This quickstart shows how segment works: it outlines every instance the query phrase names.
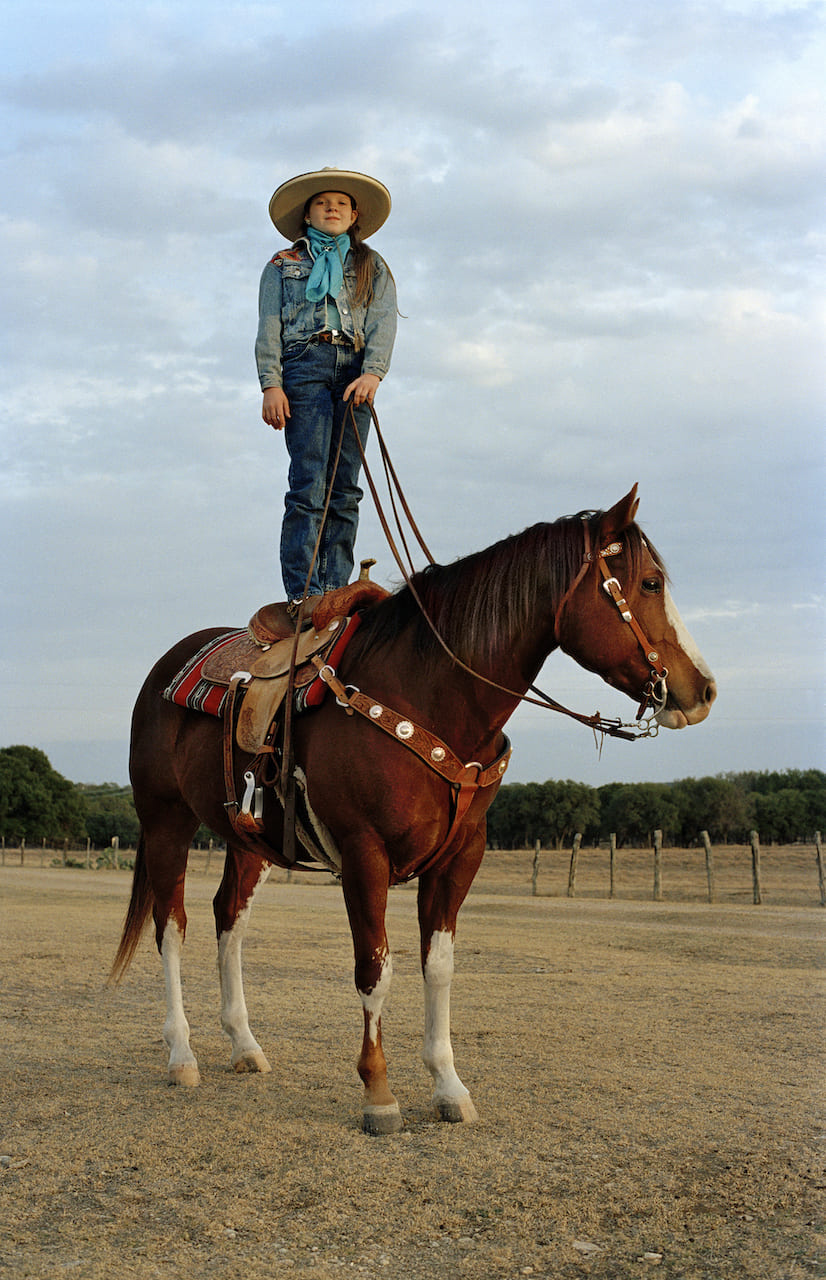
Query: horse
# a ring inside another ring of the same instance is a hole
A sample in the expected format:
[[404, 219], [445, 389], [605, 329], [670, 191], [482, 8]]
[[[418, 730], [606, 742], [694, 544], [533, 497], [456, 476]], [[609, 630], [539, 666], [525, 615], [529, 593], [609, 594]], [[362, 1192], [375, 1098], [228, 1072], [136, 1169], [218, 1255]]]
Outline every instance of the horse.
[[[476, 1120], [474, 1105], [454, 1066], [449, 1010], [457, 917], [486, 849], [486, 813], [504, 773], [509, 747], [503, 727], [556, 647], [612, 686], [655, 710], [657, 724], [676, 729], [704, 721], [717, 694], [713, 678], [673, 604], [663, 560], [636, 524], [637, 485], [611, 508], [540, 523], [448, 565], [432, 565], [362, 613], [360, 625], [339, 663], [336, 696], [293, 720], [294, 761], [308, 815], [335, 856], [352, 936], [355, 986], [362, 1005], [363, 1035], [357, 1070], [363, 1084], [363, 1130], [372, 1134], [390, 1134], [402, 1128], [401, 1110], [388, 1082], [381, 1019], [393, 972], [384, 916], [390, 887], [417, 878], [417, 905], [425, 1002], [423, 1060], [433, 1079], [432, 1105], [438, 1118], [452, 1123]], [[152, 913], [165, 976], [167, 1009], [163, 1032], [169, 1052], [168, 1081], [194, 1087], [200, 1078], [181, 995], [181, 957], [186, 928], [184, 884], [190, 841], [202, 822], [226, 841], [225, 866], [214, 901], [221, 997], [221, 1026], [231, 1042], [231, 1065], [237, 1072], [269, 1072], [270, 1064], [250, 1028], [242, 981], [242, 944], [253, 900], [273, 864], [284, 866], [284, 814], [275, 796], [266, 798], [259, 837], [246, 839], [229, 818], [222, 767], [222, 720], [175, 705], [161, 696], [171, 678], [220, 628], [197, 632], [176, 644], [152, 669], [137, 699], [132, 720], [130, 772], [140, 828], [130, 901], [111, 977], [120, 982]], [[362, 690], [372, 710], [357, 716], [347, 701]], [[243, 755], [234, 765], [236, 785], [250, 762]], [[389, 708], [390, 726], [365, 722]], [[454, 774], [436, 771], [439, 758], [455, 762]]]

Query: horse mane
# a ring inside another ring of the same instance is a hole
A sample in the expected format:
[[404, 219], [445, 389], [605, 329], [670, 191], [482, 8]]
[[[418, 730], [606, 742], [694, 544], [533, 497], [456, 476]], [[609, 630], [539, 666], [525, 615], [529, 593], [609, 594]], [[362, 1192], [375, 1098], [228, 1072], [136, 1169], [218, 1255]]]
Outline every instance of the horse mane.
[[[584, 550], [583, 521], [588, 521], [593, 545], [601, 512], [588, 511], [547, 523], [538, 523], [487, 548], [461, 558], [448, 565], [431, 565], [414, 575], [411, 583], [434, 627], [429, 627], [409, 586], [404, 585], [379, 604], [365, 611], [351, 648], [355, 655], [391, 644], [411, 627], [416, 651], [425, 666], [445, 653], [433, 628], [456, 657], [468, 664], [490, 662], [535, 620], [540, 602], [546, 617], [551, 618], [582, 565]], [[664, 574], [663, 560], [635, 523], [623, 532], [630, 583], [640, 577], [644, 550], [649, 551]]]

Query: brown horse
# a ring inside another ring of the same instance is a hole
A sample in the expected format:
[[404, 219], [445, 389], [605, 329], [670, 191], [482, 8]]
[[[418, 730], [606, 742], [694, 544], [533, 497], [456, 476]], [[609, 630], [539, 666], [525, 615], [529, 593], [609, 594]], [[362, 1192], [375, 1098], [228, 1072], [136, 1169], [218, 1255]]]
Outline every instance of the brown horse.
[[[424, 1061], [434, 1079], [433, 1104], [442, 1120], [474, 1120], [474, 1106], [454, 1067], [448, 1020], [456, 917], [486, 850], [486, 816], [508, 758], [503, 727], [551, 651], [557, 647], [636, 700], [654, 700], [657, 721], [673, 729], [704, 720], [717, 693], [711, 676], [672, 604], [662, 560], [634, 522], [637, 486], [611, 509], [538, 525], [447, 567], [433, 565], [385, 600], [368, 608], [337, 672], [349, 695], [361, 689], [373, 705], [368, 715], [354, 715], [329, 693], [321, 706], [296, 718], [293, 728], [295, 765], [310, 820], [339, 870], [354, 944], [355, 982], [363, 1006], [364, 1032], [358, 1070], [364, 1085], [364, 1129], [374, 1133], [394, 1132], [402, 1125], [398, 1104], [388, 1085], [380, 1018], [393, 973], [384, 915], [390, 886], [416, 877], [425, 999]], [[250, 1031], [242, 984], [241, 946], [254, 894], [273, 864], [282, 864], [282, 807], [269, 796], [263, 813], [264, 835], [251, 844], [238, 836], [227, 816], [222, 769], [222, 723], [214, 717], [175, 706], [160, 695], [172, 677], [218, 630], [183, 639], [157, 663], [145, 682], [134, 710], [130, 767], [140, 828], [132, 895], [112, 975], [123, 976], [151, 910], [166, 979], [167, 1013], [164, 1029], [170, 1083], [194, 1085], [199, 1078], [181, 995], [180, 962], [186, 924], [183, 898], [189, 843], [202, 822], [228, 842], [223, 878], [214, 900], [222, 1000], [221, 1023], [232, 1044], [231, 1061], [237, 1071], [270, 1071], [267, 1059]], [[459, 782], [476, 781], [461, 790], [404, 741], [410, 736], [434, 743], [432, 759], [459, 758]], [[397, 712], [387, 733], [367, 720], [385, 708]], [[236, 784], [250, 761], [241, 757]]]

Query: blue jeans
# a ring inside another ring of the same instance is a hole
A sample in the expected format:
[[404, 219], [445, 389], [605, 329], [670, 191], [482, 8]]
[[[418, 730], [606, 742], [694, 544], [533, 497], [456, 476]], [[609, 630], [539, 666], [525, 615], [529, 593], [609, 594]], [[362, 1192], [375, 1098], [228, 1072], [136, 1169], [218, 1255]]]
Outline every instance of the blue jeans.
[[[344, 427], [344, 439], [334, 480], [330, 504], [307, 594], [314, 595], [348, 584], [352, 575], [359, 503], [364, 493], [358, 484], [361, 460], [350, 414], [350, 403], [342, 400], [345, 387], [360, 375], [363, 356], [351, 346], [302, 342], [285, 346], [282, 362], [283, 385], [292, 411], [284, 430], [290, 462], [280, 545], [281, 569], [288, 600], [302, 597], [321, 523], [341, 432]], [[364, 404], [354, 411], [361, 441], [365, 447], [371, 420], [369, 408]]]

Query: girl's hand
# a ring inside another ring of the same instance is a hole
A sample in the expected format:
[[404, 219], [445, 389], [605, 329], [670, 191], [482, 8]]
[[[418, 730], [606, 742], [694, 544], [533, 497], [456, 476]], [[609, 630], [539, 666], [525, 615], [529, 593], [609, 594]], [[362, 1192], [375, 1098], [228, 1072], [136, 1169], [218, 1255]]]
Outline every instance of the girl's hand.
[[345, 390], [343, 397], [345, 401], [349, 399], [352, 393], [355, 406], [359, 406], [364, 403], [373, 404], [375, 394], [381, 380], [376, 374], [363, 374], [358, 378], [350, 383]]
[[282, 388], [278, 387], [266, 388], [263, 394], [262, 417], [265, 422], [276, 430], [283, 430], [286, 420], [291, 417], [288, 399]]

